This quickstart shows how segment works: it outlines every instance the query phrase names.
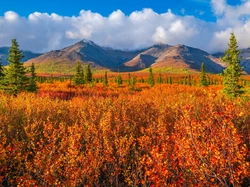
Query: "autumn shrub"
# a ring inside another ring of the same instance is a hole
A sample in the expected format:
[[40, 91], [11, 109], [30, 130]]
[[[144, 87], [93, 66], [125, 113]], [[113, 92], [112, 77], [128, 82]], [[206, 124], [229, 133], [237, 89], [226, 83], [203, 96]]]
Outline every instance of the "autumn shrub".
[[[104, 87], [100, 84], [92, 88], [85, 86], [77, 87], [68, 83], [61, 83], [57, 82], [53, 88], [46, 84], [39, 86], [39, 93], [35, 94], [23, 93], [15, 97], [8, 95], [0, 94], [0, 180], [3, 186], [141, 186], [240, 186], [249, 175], [249, 163], [247, 159], [249, 152], [250, 131], [249, 126], [249, 101], [240, 99], [233, 101], [222, 96], [220, 86], [214, 86], [203, 88], [173, 84], [165, 85], [156, 85], [138, 92], [132, 91], [128, 88], [120, 88]], [[75, 93], [74, 97], [67, 99], [52, 97], [53, 93], [64, 92]], [[52, 95], [45, 95], [49, 91]]]

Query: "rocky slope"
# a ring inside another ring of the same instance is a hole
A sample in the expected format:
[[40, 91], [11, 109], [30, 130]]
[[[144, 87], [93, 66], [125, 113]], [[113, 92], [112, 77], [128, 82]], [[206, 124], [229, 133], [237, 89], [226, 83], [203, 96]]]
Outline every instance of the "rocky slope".
[[[164, 44], [157, 44], [145, 49], [133, 51], [123, 51], [99, 46], [92, 41], [83, 40], [71, 46], [58, 50], [54, 50], [40, 55], [25, 51], [24, 54], [27, 60], [24, 64], [28, 66], [34, 61], [37, 71], [37, 72], [50, 73], [73, 73], [77, 60], [84, 64], [90, 63], [93, 69], [108, 69], [112, 71], [135, 71], [142, 70], [151, 66], [154, 68], [166, 68], [185, 69], [193, 71], [200, 71], [201, 63], [204, 62], [206, 71], [213, 73], [221, 73], [226, 66], [226, 64], [221, 62], [220, 57], [225, 53], [218, 53], [214, 55], [211, 55], [206, 52], [199, 49], [190, 47], [183, 45], [178, 45], [172, 46]], [[241, 63], [247, 73], [250, 73], [250, 48], [242, 50], [242, 59]], [[7, 54], [8, 50], [7, 48], [0, 48], [0, 54]]]
[[[74, 71], [74, 67], [77, 60], [84, 64], [90, 63], [93, 68], [103, 69], [117, 70], [121, 64], [131, 59], [142, 51], [126, 51], [116, 50], [99, 46], [93, 42], [87, 40], [83, 40], [70, 46], [60, 50], [54, 50], [44, 54], [36, 58], [30, 60], [25, 63], [26, 65], [30, 65], [33, 61], [38, 68], [46, 70], [45, 66], [48, 64], [54, 65], [61, 64], [60, 68], [56, 67], [51, 69], [57, 72], [65, 71], [67, 72]], [[63, 67], [68, 68], [63, 71]]]

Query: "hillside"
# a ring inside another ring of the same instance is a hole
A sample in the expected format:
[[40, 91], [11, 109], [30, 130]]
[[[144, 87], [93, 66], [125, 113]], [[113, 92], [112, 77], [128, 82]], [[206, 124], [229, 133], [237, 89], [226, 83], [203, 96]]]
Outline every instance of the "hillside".
[[116, 50], [99, 46], [94, 43], [94, 42], [86, 40], [82, 40], [82, 41], [70, 46], [60, 50], [54, 50], [44, 54], [36, 58], [28, 60], [24, 65], [29, 65], [34, 61], [36, 68], [38, 72], [47, 72], [68, 73], [73, 72], [75, 67], [76, 61], [80, 61], [83, 65], [84, 64], [90, 63], [93, 68], [98, 69], [104, 69], [117, 70], [121, 64], [131, 59], [142, 51], [126, 51]]
[[117, 50], [110, 48], [102, 47], [96, 44], [93, 41], [83, 40], [71, 46], [58, 50], [54, 50], [44, 54], [36, 58], [29, 60], [24, 64], [28, 66], [34, 61], [37, 71], [37, 72], [46, 73], [70, 73], [74, 72], [76, 61], [80, 61], [83, 65], [90, 63], [93, 69], [100, 70], [107, 69], [113, 71], [135, 71], [142, 70], [151, 66], [154, 68], [168, 68], [183, 69], [192, 71], [199, 71], [202, 62], [204, 62], [208, 72], [215, 73], [220, 73], [226, 65], [221, 63], [219, 58], [213, 56], [204, 51], [183, 45], [172, 46], [164, 44], [156, 44], [146, 49], [134, 51], [127, 51]]
[[[25, 58], [21, 61], [25, 62], [25, 66], [30, 66], [32, 62], [35, 63], [36, 71], [39, 73], [73, 73], [77, 61], [80, 61], [83, 65], [90, 64], [94, 70], [127, 71], [136, 71], [143, 70], [151, 66], [159, 71], [171, 72], [171, 68], [175, 72], [198, 72], [200, 69], [201, 63], [204, 62], [206, 71], [212, 73], [221, 73], [227, 65], [220, 60], [220, 57], [224, 55], [224, 53], [217, 53], [212, 55], [202, 50], [183, 45], [178, 45], [172, 46], [165, 44], [156, 44], [148, 48], [134, 51], [124, 51], [100, 46], [89, 40], [83, 40], [60, 50], [53, 50], [43, 54], [39, 54], [28, 51], [23, 51]], [[249, 74], [250, 72], [250, 48], [246, 49], [243, 49], [241, 54], [242, 56], [241, 64], [244, 68], [244, 71]], [[3, 65], [8, 65], [8, 63], [5, 59], [9, 49], [8, 47], [0, 47], [0, 56], [2, 59]]]
[[[0, 55], [1, 61], [4, 66], [9, 64], [8, 63], [6, 60], [9, 49], [9, 47], [0, 47]], [[30, 51], [24, 51], [26, 50], [22, 51], [24, 55], [24, 59], [23, 57], [22, 62], [25, 62], [29, 60], [30, 59], [36, 58], [37, 57], [41, 55], [42, 54], [36, 53], [34, 53]]]
[[193, 69], [191, 70], [199, 71], [201, 66], [202, 62], [204, 62], [206, 69], [206, 71], [213, 73], [221, 73], [225, 66], [225, 64], [221, 63], [219, 59], [211, 55], [210, 55], [206, 52], [199, 49], [190, 47], [183, 45], [177, 45], [172, 47], [171, 47], [167, 50], [156, 60], [154, 64], [152, 64], [152, 67], [157, 68], [169, 67], [176, 68]]
[[135, 57], [131, 60], [123, 64], [123, 68], [120, 69], [129, 70], [133, 70], [131, 71], [140, 70], [149, 67], [165, 52], [166, 52], [171, 46], [163, 44], [156, 44], [142, 52]]
[[[241, 49], [241, 55], [240, 53], [241, 59], [241, 63], [240, 63], [243, 68], [243, 72], [244, 71], [248, 74], [250, 74], [250, 48], [245, 48], [247, 49]], [[224, 55], [224, 53], [220, 52], [212, 55], [218, 58], [223, 57]]]

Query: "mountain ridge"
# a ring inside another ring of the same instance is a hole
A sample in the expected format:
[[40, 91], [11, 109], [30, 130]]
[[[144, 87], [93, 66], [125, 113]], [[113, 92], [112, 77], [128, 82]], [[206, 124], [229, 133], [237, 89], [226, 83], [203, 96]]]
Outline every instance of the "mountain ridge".
[[[89, 63], [95, 69], [107, 69], [113, 71], [119, 71], [123, 72], [128, 71], [137, 71], [142, 70], [151, 66], [153, 67], [160, 68], [170, 67], [182, 69], [189, 69], [198, 72], [203, 61], [208, 72], [213, 73], [221, 73], [225, 66], [219, 59], [199, 49], [186, 46], [181, 44], [173, 46], [161, 43], [155, 44], [145, 49], [130, 51], [124, 51], [100, 46], [89, 40], [82, 40], [74, 44], [59, 50], [54, 50], [44, 54], [34, 59], [29, 60], [24, 64], [29, 65], [34, 62], [38, 71], [65, 73], [74, 72], [74, 68], [76, 64], [76, 61], [80, 61], [83, 65]], [[53, 67], [48, 69], [48, 64]]]
[[[212, 73], [221, 73], [227, 65], [220, 60], [220, 57], [225, 53], [210, 54], [200, 49], [180, 44], [172, 46], [167, 44], [158, 43], [146, 48], [138, 50], [120, 50], [107, 47], [103, 47], [98, 45], [92, 41], [85, 39], [59, 50], [53, 50], [43, 54], [33, 53], [30, 51], [23, 51], [26, 57], [23, 61], [25, 66], [29, 66], [33, 62], [35, 65], [37, 72], [44, 73], [74, 73], [76, 62], [79, 61], [83, 64], [91, 64], [92, 68], [97, 69], [104, 69], [114, 71], [135, 71], [142, 70], [149, 67], [156, 68], [175, 68], [191, 70], [195, 72], [199, 72], [201, 64], [204, 61], [206, 71]], [[243, 49], [241, 54], [243, 57], [241, 63], [245, 72], [250, 73], [250, 48], [246, 49]], [[7, 53], [9, 47], [0, 47], [0, 56]], [[6, 61], [2, 64], [7, 65]]]
[[[7, 57], [8, 52], [9, 54], [8, 50], [9, 52], [10, 47], [4, 46], [2, 47], [0, 47], [0, 58], [3, 66], [4, 64], [4, 66], [8, 65], [8, 63], [6, 59]], [[29, 50], [20, 50], [23, 52], [24, 58], [23, 57], [22, 62], [25, 62], [29, 60], [30, 59], [36, 58], [37, 57], [41, 55], [40, 53], [35, 53]]]

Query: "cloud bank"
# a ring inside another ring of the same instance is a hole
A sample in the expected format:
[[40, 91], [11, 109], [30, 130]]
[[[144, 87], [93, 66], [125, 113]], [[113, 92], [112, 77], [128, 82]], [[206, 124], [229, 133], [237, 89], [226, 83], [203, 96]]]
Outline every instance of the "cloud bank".
[[234, 32], [237, 38], [239, 48], [245, 48], [250, 47], [250, 0], [242, 0], [240, 4], [236, 6], [231, 6], [226, 3], [226, 0], [210, 0], [211, 8], [216, 19], [216, 22], [208, 22], [197, 18], [193, 16], [180, 16], [175, 14], [169, 10], [165, 13], [159, 14], [148, 8], [126, 15], [120, 10], [115, 11], [107, 17], [88, 11], [82, 10], [78, 16], [67, 17], [58, 15], [54, 13], [50, 14], [36, 12], [29, 15], [28, 18], [20, 17], [17, 12], [9, 11], [4, 13], [4, 16], [0, 16], [0, 46], [9, 46], [12, 38], [17, 38], [21, 48], [37, 52], [45, 52], [56, 49], [60, 49], [83, 39], [89, 39], [102, 46], [106, 46], [118, 49], [135, 49], [147, 47], [156, 43], [164, 43], [172, 45], [179, 44], [183, 44], [202, 49], [211, 53], [225, 50], [227, 46], [229, 36], [231, 32]]

